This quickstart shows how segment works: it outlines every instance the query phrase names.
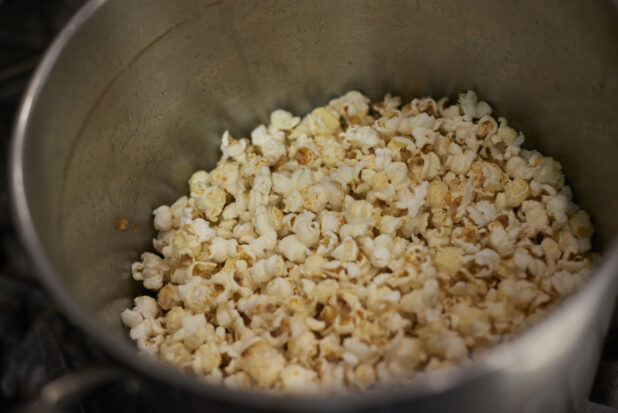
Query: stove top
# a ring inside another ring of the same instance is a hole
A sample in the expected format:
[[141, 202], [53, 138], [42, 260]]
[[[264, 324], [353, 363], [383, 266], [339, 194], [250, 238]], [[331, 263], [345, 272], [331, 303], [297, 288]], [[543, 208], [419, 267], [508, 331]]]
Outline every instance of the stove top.
[[[0, 171], [0, 411], [10, 411], [24, 406], [37, 398], [42, 387], [54, 379], [86, 367], [112, 362], [101, 348], [68, 322], [37, 281], [18, 242], [10, 216], [5, 162]], [[0, 159], [6, 162], [11, 130], [16, 110], [29, 78], [45, 50], [59, 30], [85, 1], [81, 0], [0, 0]], [[116, 411], [121, 412], [162, 411], [153, 390], [142, 384], [138, 390], [123, 383], [116, 383], [79, 396], [65, 411], [89, 413]], [[614, 316], [614, 322], [607, 339], [586, 413], [618, 413], [618, 319]]]

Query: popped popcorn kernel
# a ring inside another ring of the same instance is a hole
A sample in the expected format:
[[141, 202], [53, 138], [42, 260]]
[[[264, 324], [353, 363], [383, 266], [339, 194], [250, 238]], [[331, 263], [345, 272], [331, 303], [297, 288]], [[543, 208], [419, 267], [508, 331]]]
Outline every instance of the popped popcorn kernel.
[[443, 247], [445, 248], [440, 248], [436, 254], [434, 261], [438, 270], [450, 275], [452, 275], [461, 267], [462, 259], [462, 253], [459, 248], [453, 247]]
[[521, 205], [528, 197], [530, 194], [530, 187], [528, 183], [524, 180], [520, 178], [516, 178], [515, 180], [511, 181], [506, 185], [505, 190], [505, 196], [506, 206], [510, 208], [517, 207]]
[[277, 392], [302, 393], [360, 390], [412, 379], [417, 375], [464, 361], [488, 347], [509, 339], [545, 314], [585, 282], [595, 261], [590, 241], [593, 231], [589, 215], [574, 204], [570, 188], [565, 185], [560, 163], [535, 151], [521, 148], [525, 137], [503, 118], [493, 117], [491, 106], [472, 91], [463, 92], [454, 104], [426, 97], [406, 102], [391, 94], [376, 103], [357, 91], [351, 91], [302, 117], [280, 109], [270, 113], [270, 123], [256, 126], [249, 138], [235, 138], [226, 130], [221, 139], [222, 158], [212, 171], [196, 171], [188, 181], [188, 195], [153, 210], [153, 224], [159, 235], [152, 241], [157, 253], [145, 252], [131, 267], [132, 277], [152, 293], [139, 297], [119, 315], [139, 349], [215, 384], [238, 388], [256, 388]]
[[448, 189], [448, 185], [444, 182], [439, 180], [435, 180], [430, 183], [427, 189], [427, 205], [431, 208], [442, 208], [447, 207], [449, 195]]

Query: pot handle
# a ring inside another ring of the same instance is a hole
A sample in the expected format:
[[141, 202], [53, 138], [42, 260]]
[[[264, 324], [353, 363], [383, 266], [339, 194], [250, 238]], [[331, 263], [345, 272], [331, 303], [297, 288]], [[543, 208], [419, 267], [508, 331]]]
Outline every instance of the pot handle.
[[75, 371], [53, 380], [42, 387], [37, 397], [25, 406], [16, 411], [22, 413], [63, 413], [63, 407], [74, 401], [81, 395], [101, 387], [117, 382], [124, 382], [127, 393], [136, 394], [140, 389], [139, 382], [135, 379], [134, 375], [123, 369], [117, 367], [101, 366], [94, 366]]

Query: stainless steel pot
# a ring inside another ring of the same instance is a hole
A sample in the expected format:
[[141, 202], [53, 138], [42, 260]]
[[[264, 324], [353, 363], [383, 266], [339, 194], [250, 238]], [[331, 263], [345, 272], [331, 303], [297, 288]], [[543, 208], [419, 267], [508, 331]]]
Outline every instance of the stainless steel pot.
[[[97, 339], [117, 360], [144, 375], [184, 393], [195, 408], [205, 401], [221, 406], [306, 410], [401, 409], [471, 412], [575, 411], [581, 408], [590, 388], [600, 348], [617, 294], [618, 246], [609, 245], [618, 232], [618, 138], [618, 27], [615, 7], [609, 1], [559, 0], [494, 1], [322, 1], [91, 0], [76, 16], [52, 46], [31, 83], [18, 118], [11, 155], [11, 183], [15, 216], [24, 242], [42, 280], [74, 322]], [[490, 350], [470, 365], [429, 375], [412, 386], [356, 396], [276, 397], [211, 387], [138, 354], [122, 329], [118, 314], [138, 291], [129, 274], [129, 263], [150, 246], [152, 207], [174, 200], [185, 188], [186, 179], [194, 169], [211, 167], [216, 160], [220, 133], [227, 127], [238, 136], [264, 120], [273, 108], [283, 107], [300, 114], [353, 87], [377, 98], [390, 91], [408, 97], [430, 94], [443, 97], [473, 87], [526, 134], [528, 144], [560, 160], [582, 206], [592, 214], [604, 258], [590, 282], [546, 320], [513, 341]], [[128, 219], [128, 227], [121, 231], [115, 225], [120, 216]]]

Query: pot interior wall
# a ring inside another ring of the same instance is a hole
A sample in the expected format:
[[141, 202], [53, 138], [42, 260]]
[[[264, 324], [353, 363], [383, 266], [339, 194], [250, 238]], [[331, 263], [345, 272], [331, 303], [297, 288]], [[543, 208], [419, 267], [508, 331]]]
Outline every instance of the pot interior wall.
[[[300, 114], [348, 90], [357, 89], [376, 99], [389, 92], [409, 98], [422, 95], [452, 96], [471, 87], [494, 106], [494, 114], [505, 116], [527, 135], [527, 145], [559, 159], [579, 201], [592, 214], [600, 247], [607, 246], [618, 230], [617, 162], [618, 42], [615, 11], [609, 2], [559, 1], [494, 2], [445, 0], [436, 2], [357, 1], [317, 2], [259, 1], [210, 2], [193, 0], [110, 0], [103, 3], [64, 48], [34, 106], [25, 153], [27, 194], [34, 221], [52, 261], [59, 268], [68, 288], [107, 325], [120, 332], [119, 313], [138, 289], [130, 277], [130, 263], [152, 245], [151, 210], [162, 203], [170, 203], [187, 190], [186, 181], [194, 169], [212, 167], [218, 156], [219, 138], [226, 128], [236, 137], [244, 136], [278, 107]], [[117, 228], [126, 217], [127, 229]]]

